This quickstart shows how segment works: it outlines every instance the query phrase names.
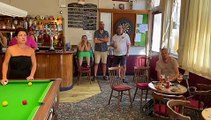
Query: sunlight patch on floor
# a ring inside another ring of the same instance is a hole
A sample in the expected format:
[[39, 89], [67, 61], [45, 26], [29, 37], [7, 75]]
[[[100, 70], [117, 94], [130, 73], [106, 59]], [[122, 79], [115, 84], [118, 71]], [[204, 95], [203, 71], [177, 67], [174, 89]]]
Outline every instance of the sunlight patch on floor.
[[101, 91], [99, 85], [97, 81], [95, 81], [90, 84], [90, 82], [86, 80], [82, 80], [79, 85], [75, 84], [71, 90], [65, 91], [60, 92], [60, 102], [71, 102], [73, 103], [80, 102], [80, 101], [88, 98], [98, 94], [102, 92]]

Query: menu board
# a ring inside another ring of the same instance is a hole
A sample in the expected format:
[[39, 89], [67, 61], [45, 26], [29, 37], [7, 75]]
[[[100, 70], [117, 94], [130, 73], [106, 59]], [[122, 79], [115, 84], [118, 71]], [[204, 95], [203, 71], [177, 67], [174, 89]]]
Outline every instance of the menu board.
[[68, 4], [68, 27], [83, 28], [83, 18], [84, 12], [83, 5], [76, 3], [70, 3], [72, 4]]
[[68, 27], [81, 28], [83, 28], [85, 30], [96, 30], [97, 11], [97, 6], [94, 4], [84, 4], [84, 5], [76, 3], [71, 3], [69, 4], [68, 5]]

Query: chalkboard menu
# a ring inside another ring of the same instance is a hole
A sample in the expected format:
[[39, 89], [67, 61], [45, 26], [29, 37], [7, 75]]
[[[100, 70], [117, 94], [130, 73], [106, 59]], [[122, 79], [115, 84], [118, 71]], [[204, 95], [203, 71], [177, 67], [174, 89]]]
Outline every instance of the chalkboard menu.
[[68, 27], [81, 28], [83, 28], [85, 30], [96, 30], [97, 11], [97, 6], [94, 4], [84, 4], [84, 5], [76, 3], [71, 3], [69, 4], [68, 5]]

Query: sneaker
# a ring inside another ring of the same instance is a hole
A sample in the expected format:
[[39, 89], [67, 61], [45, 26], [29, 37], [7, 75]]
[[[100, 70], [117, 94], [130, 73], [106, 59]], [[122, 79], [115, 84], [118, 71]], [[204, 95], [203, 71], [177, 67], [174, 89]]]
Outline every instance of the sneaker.
[[122, 79], [123, 81], [123, 83], [128, 83], [128, 80], [126, 79]]
[[105, 80], [108, 80], [108, 77], [107, 76], [103, 76], [104, 81]]

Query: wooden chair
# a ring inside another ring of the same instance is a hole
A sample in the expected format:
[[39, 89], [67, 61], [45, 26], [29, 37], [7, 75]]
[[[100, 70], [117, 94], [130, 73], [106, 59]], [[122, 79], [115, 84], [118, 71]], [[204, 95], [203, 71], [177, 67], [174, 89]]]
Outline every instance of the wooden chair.
[[[123, 82], [118, 76], [118, 73], [120, 69], [121, 71], [122, 67], [110, 67], [109, 69], [108, 67], [109, 79], [109, 80], [111, 88], [111, 93], [109, 99], [108, 106], [110, 103], [110, 101], [112, 97], [118, 98], [118, 109], [120, 112], [120, 103], [122, 98], [123, 92], [128, 91], [128, 94], [124, 94], [124, 95], [128, 95], [129, 96], [130, 106], [132, 106], [131, 96], [130, 91], [132, 87], [131, 87], [128, 85], [124, 83]], [[113, 91], [119, 92], [118, 93], [118, 95], [116, 96], [113, 95]]]
[[206, 85], [198, 84], [197, 87], [190, 87], [190, 94], [192, 95], [186, 98], [189, 102], [190, 100], [190, 105], [189, 105], [185, 107], [194, 111], [194, 114], [196, 118], [201, 119], [201, 113], [204, 108], [209, 107], [211, 106], [208, 106], [211, 98], [211, 88], [209, 91], [209, 86], [211, 85]]
[[169, 119], [169, 117], [167, 113], [167, 108], [166, 104], [168, 100], [173, 99], [184, 99], [184, 96], [182, 95], [169, 95], [155, 92], [154, 90], [152, 93], [152, 94], [154, 101], [154, 110], [153, 115], [158, 119]]
[[86, 75], [88, 80], [90, 81], [90, 85], [91, 83], [91, 68], [89, 67], [79, 67], [78, 70], [78, 79], [77, 83], [79, 86], [81, 79], [81, 77], [84, 75]]
[[190, 101], [180, 100], [169, 100], [167, 103], [167, 113], [169, 117], [170, 120], [190, 120], [192, 119], [188, 116], [185, 116], [184, 113], [184, 106], [188, 106], [190, 103]]
[[140, 102], [142, 105], [142, 101], [143, 91], [144, 91], [146, 92], [145, 97], [145, 101], [147, 101], [147, 97], [149, 88], [148, 86], [149, 80], [149, 68], [151, 67], [134, 67], [134, 80], [136, 84], [136, 89], [134, 94], [133, 101], [135, 100], [136, 95], [139, 89], [140, 90], [141, 90], [140, 98]]
[[138, 66], [134, 66], [134, 75], [133, 80], [135, 81], [136, 85], [136, 89], [134, 94], [133, 101], [135, 100], [136, 95], [139, 89], [140, 91], [141, 89], [140, 100], [141, 105], [142, 103], [142, 98], [144, 90], [146, 92], [145, 97], [145, 101], [147, 101], [148, 90], [149, 90], [148, 84], [150, 81], [149, 70], [150, 72], [150, 67], [147, 63], [148, 59], [147, 57], [141, 57], [140, 59], [139, 57], [139, 62], [140, 62]]

